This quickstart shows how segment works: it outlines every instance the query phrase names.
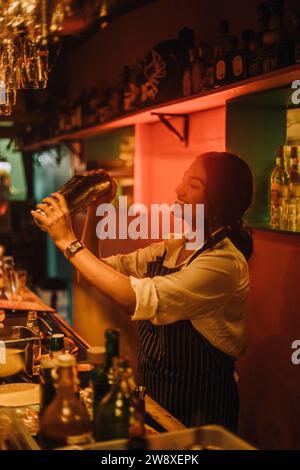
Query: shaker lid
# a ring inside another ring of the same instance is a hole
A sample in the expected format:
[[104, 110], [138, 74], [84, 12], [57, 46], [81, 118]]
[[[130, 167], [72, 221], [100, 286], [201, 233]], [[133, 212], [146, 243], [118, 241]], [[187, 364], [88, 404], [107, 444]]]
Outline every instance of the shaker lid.
[[90, 347], [87, 351], [87, 356], [89, 363], [93, 364], [98, 365], [104, 364], [105, 360], [106, 351], [104, 347], [100, 347], [96, 346], [94, 347]]

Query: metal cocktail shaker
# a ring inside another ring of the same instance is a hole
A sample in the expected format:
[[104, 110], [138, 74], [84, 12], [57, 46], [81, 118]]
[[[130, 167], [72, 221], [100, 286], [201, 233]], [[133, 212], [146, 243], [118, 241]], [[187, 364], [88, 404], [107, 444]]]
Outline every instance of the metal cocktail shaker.
[[[111, 188], [111, 177], [104, 171], [101, 173], [97, 173], [85, 175], [75, 175], [58, 190], [57, 192], [61, 194], [65, 197], [70, 213], [73, 214], [80, 210], [85, 208], [97, 200], [102, 195], [108, 193]], [[38, 212], [46, 216], [45, 212], [40, 209], [37, 209]], [[40, 225], [35, 221], [40, 229]]]

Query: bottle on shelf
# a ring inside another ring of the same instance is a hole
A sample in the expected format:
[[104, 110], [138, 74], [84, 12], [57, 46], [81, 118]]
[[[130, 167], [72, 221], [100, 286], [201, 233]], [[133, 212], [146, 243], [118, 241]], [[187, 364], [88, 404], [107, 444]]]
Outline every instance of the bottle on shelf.
[[214, 86], [216, 87], [221, 86], [230, 82], [231, 80], [231, 74], [230, 72], [231, 68], [230, 59], [229, 54], [230, 56], [229, 25], [229, 20], [222, 20], [220, 23], [220, 37], [219, 41], [215, 44], [214, 49]]
[[56, 333], [58, 334], [52, 334], [51, 338], [50, 339], [49, 351], [49, 355], [51, 359], [55, 359], [58, 356], [64, 353], [65, 350], [64, 345], [64, 334], [60, 333]]
[[293, 47], [292, 45], [293, 62], [296, 63], [300, 63], [300, 11], [293, 11], [291, 15], [292, 22], [293, 28], [293, 36], [292, 41]]
[[185, 36], [185, 45], [187, 54], [183, 55], [182, 59], [183, 63], [182, 64], [183, 71], [182, 78], [182, 96], [187, 97], [185, 96], [189, 96], [193, 93], [192, 86], [192, 70], [195, 63], [197, 59], [197, 53], [198, 55], [197, 49], [195, 43], [195, 35], [193, 30], [189, 28], [185, 28], [186, 31]]
[[235, 36], [231, 36], [229, 40], [230, 48], [231, 49], [230, 54], [231, 73], [230, 74], [233, 82], [243, 80], [246, 76], [246, 65], [245, 56], [242, 50], [238, 48], [238, 38]]
[[263, 37], [263, 46], [262, 50], [263, 56], [263, 73], [270, 72], [278, 68], [287, 66], [292, 62], [290, 44], [284, 26], [284, 15], [282, 2], [274, 1], [272, 5], [271, 15], [268, 24], [268, 28]]
[[141, 95], [140, 85], [138, 85], [137, 72], [135, 68], [126, 66], [123, 73], [124, 84], [123, 93], [123, 108], [124, 112], [129, 112], [134, 111], [138, 107]]
[[270, 224], [272, 228], [286, 230], [287, 226], [287, 212], [288, 208], [289, 186], [289, 177], [286, 171], [284, 161], [284, 146], [280, 146], [277, 148], [276, 161], [276, 165], [271, 174], [271, 183], [270, 187], [271, 191], [270, 198]]
[[209, 47], [207, 44], [202, 42], [199, 46], [198, 49], [195, 61], [193, 62], [191, 70], [191, 78], [192, 92], [193, 94], [200, 93], [204, 87], [204, 83], [208, 67], [208, 63]]
[[291, 149], [290, 163], [289, 178], [289, 200], [288, 223], [288, 229], [294, 231], [300, 231], [300, 184], [299, 161], [298, 147], [294, 145]]
[[71, 445], [83, 445], [91, 442], [91, 425], [89, 417], [84, 405], [80, 401], [75, 391], [77, 379], [76, 362], [74, 356], [67, 354], [62, 354], [57, 357], [57, 389], [55, 397], [50, 404], [44, 411], [40, 420], [40, 435], [43, 448], [50, 449]]
[[263, 38], [265, 34], [268, 29], [269, 19], [270, 21], [271, 11], [270, 5], [267, 1], [263, 1], [258, 4], [257, 8], [258, 26], [258, 30], [256, 35], [250, 40], [250, 44], [249, 46], [250, 50], [249, 59], [249, 77], [253, 77], [263, 73]]
[[[244, 66], [245, 70], [244, 77], [247, 78], [251, 76], [251, 69], [250, 71], [251, 64], [253, 60], [253, 54], [256, 48], [255, 34], [253, 30], [244, 30], [242, 33], [242, 38], [243, 44], [242, 53], [244, 61]], [[255, 75], [255, 71], [253, 71], [253, 76]]]

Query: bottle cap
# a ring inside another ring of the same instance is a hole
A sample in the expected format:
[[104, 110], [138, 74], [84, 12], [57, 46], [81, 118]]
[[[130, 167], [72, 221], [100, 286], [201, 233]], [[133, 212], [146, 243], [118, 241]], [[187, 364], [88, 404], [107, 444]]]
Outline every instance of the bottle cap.
[[50, 350], [53, 351], [59, 351], [63, 349], [64, 347], [64, 334], [63, 334], [57, 333], [59, 334], [53, 334], [50, 339]]
[[87, 350], [87, 358], [89, 363], [91, 364], [100, 365], [104, 364], [105, 360], [106, 352], [104, 347], [100, 347], [94, 346], [96, 347], [92, 347]]
[[59, 367], [70, 367], [76, 365], [76, 360], [74, 356], [66, 353], [67, 354], [62, 354], [58, 355], [56, 359], [58, 368]]

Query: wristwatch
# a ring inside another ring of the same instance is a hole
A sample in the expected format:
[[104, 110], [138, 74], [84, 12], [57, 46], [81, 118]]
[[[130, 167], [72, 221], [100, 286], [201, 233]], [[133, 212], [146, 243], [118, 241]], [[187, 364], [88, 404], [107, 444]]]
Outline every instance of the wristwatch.
[[75, 255], [76, 253], [85, 248], [85, 245], [81, 242], [78, 240], [77, 240], [73, 242], [64, 250], [64, 254], [67, 259], [69, 259]]

